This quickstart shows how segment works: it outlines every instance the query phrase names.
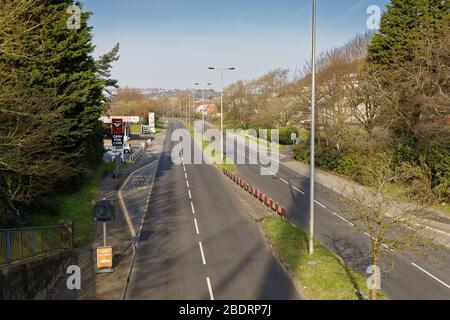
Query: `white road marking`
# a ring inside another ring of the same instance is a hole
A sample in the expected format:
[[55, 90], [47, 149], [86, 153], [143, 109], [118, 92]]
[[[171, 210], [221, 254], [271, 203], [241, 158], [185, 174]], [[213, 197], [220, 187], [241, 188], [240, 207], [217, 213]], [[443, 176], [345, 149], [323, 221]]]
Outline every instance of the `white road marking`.
[[371, 238], [370, 234], [366, 232], [363, 233], [370, 238]]
[[193, 202], [191, 200], [191, 205], [192, 213], [195, 214], [195, 211]]
[[440, 283], [449, 289], [450, 289], [450, 285], [446, 284], [446, 283], [439, 279], [435, 276], [430, 273], [424, 269], [418, 266], [417, 264], [413, 263], [412, 264], [412, 265], [426, 274]]
[[190, 188], [189, 183], [189, 181], [187, 179], [186, 182], [187, 188]]
[[192, 200], [192, 196], [190, 191], [188, 188], [189, 199]]
[[197, 235], [201, 234], [199, 232], [198, 223], [197, 225], [197, 221], [194, 217], [194, 221]]
[[200, 242], [199, 240], [199, 246], [201, 254], [203, 265], [206, 265], [206, 262], [203, 249], [202, 244], [201, 240]]
[[332, 214], [336, 216], [345, 222], [354, 227], [354, 224], [349, 221], [341, 216], [335, 212], [332, 212]]
[[280, 180], [286, 184], [289, 184], [289, 182], [284, 179], [279, 177]]
[[185, 178], [187, 181], [188, 178], [186, 172], [185, 173]]
[[328, 208], [326, 206], [319, 202], [315, 200], [314, 202], [320, 206], [324, 208]]
[[305, 193], [296, 187], [295, 186], [292, 188], [303, 195], [305, 195]]
[[212, 288], [211, 284], [210, 279], [208, 276], [206, 279], [209, 292], [210, 296], [210, 299], [213, 300], [214, 300], [213, 291], [212, 293]]

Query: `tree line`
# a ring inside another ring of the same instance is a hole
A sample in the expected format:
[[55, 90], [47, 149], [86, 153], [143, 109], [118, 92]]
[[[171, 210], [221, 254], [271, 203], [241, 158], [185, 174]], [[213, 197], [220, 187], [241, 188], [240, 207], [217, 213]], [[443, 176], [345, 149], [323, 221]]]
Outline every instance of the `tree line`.
[[[351, 177], [364, 184], [372, 185], [374, 181], [370, 168], [388, 165], [396, 171], [390, 182], [408, 186], [408, 196], [420, 201], [450, 201], [450, 104], [449, 93], [450, 27], [449, 1], [431, 0], [418, 0], [408, 1], [392, 0], [382, 17], [380, 31], [356, 36], [344, 46], [327, 50], [319, 55], [317, 65], [317, 112], [316, 161], [319, 166]], [[239, 81], [229, 86], [225, 91], [226, 120], [229, 126], [244, 128], [290, 128], [288, 132], [301, 130], [307, 132], [310, 125], [310, 93], [311, 69], [308, 62], [304, 70], [292, 76], [288, 70], [278, 69], [252, 81]], [[300, 133], [303, 139], [294, 149], [297, 160], [309, 162], [309, 139]]]
[[117, 81], [110, 78], [111, 63], [118, 59], [119, 44], [96, 61], [93, 57], [92, 28], [88, 26], [89, 13], [81, 11], [79, 28], [69, 28], [67, 8], [75, 4], [81, 8], [83, 4], [69, 0], [46, 1], [42, 0], [0, 0], [0, 222], [0, 227], [9, 227], [22, 223], [24, 214], [37, 204], [49, 201], [57, 194], [79, 189], [89, 177], [93, 169], [102, 162], [103, 146], [102, 135], [103, 129], [99, 119], [108, 101], [110, 88], [117, 87]]

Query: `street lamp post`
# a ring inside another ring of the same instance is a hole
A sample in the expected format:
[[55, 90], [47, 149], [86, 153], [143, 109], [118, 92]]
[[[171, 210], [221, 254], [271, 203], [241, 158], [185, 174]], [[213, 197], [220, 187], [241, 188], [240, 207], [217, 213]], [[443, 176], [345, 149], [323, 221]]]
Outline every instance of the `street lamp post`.
[[[208, 83], [202, 86], [201, 85], [200, 83], [196, 83], [193, 85], [197, 86], [201, 86], [202, 102], [203, 104], [204, 102], [204, 94], [205, 86], [211, 86], [212, 84], [213, 83]], [[205, 113], [203, 109], [202, 111], [202, 137], [204, 133]]]
[[309, 254], [313, 256], [314, 250], [314, 216], [315, 182], [315, 113], [316, 85], [315, 81], [316, 75], [316, 27], [317, 5], [316, 0], [313, 0], [312, 7], [312, 69], [311, 98], [311, 125], [310, 140], [311, 138], [310, 147], [310, 207], [309, 240]]
[[221, 96], [221, 109], [220, 113], [221, 117], [221, 123], [220, 127], [221, 133], [221, 152], [223, 158], [224, 152], [224, 142], [223, 135], [224, 137], [223, 126], [223, 71], [228, 71], [235, 70], [235, 68], [233, 67], [227, 68], [223, 68], [209, 67], [210, 70], [216, 70], [220, 72], [220, 76]]

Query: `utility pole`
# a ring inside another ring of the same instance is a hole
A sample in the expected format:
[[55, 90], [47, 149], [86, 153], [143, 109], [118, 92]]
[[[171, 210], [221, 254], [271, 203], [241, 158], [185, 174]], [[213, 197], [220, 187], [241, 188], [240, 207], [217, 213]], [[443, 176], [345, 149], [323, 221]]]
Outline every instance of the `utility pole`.
[[312, 72], [311, 95], [311, 125], [310, 140], [311, 138], [310, 147], [310, 206], [309, 236], [309, 254], [313, 256], [314, 250], [314, 222], [315, 178], [315, 103], [316, 85], [315, 81], [316, 73], [316, 18], [317, 5], [316, 0], [313, 0], [312, 9]]
[[221, 118], [220, 116], [221, 122], [220, 128], [221, 134], [221, 154], [223, 158], [224, 152], [224, 141], [223, 136], [224, 138], [223, 118], [223, 71], [228, 71], [235, 70], [235, 68], [234, 67], [228, 68], [223, 68], [209, 67], [210, 70], [216, 70], [220, 71], [220, 76], [221, 96], [221, 107], [220, 112]]

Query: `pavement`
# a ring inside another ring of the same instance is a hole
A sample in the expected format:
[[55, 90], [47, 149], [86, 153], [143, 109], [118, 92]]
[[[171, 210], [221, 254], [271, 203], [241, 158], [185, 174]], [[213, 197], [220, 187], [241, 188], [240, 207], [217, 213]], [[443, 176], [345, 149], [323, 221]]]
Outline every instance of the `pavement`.
[[[142, 230], [138, 240], [135, 259], [125, 299], [165, 299], [220, 300], [224, 299], [237, 300], [294, 300], [302, 299], [287, 272], [273, 255], [265, 239], [260, 226], [248, 213], [248, 208], [241, 204], [220, 171], [213, 166], [205, 164], [192, 165], [186, 162], [176, 165], [172, 162], [171, 153], [175, 144], [169, 138], [166, 138], [153, 185], [148, 211], [143, 221]], [[176, 129], [181, 127], [180, 122], [170, 121], [168, 127], [168, 137]], [[190, 139], [189, 133], [185, 132], [182, 139]], [[193, 148], [200, 148], [194, 143]]]
[[[450, 299], [450, 268], [449, 249], [442, 248], [430, 254], [430, 258], [426, 258], [408, 253], [402, 254], [393, 253], [390, 260], [393, 264], [393, 269], [382, 273], [382, 290], [390, 299]], [[364, 274], [371, 263], [368, 254], [370, 246], [370, 242], [366, 234], [357, 233], [339, 210], [339, 206], [332, 197], [341, 195], [335, 194], [328, 181], [322, 181], [321, 187], [316, 189], [315, 216], [315, 237], [325, 244], [350, 265]], [[260, 165], [237, 165], [237, 173], [249, 183], [268, 194], [272, 198], [285, 206], [289, 220], [304, 230], [308, 230], [309, 222], [309, 173], [281, 160], [279, 164], [279, 169], [278, 173], [262, 176]], [[239, 155], [248, 159], [250, 150], [246, 149], [245, 154]], [[239, 143], [239, 138], [234, 149], [234, 154], [239, 154], [237, 147]], [[232, 139], [227, 139], [227, 143], [232, 143]], [[233, 158], [231, 153], [226, 156]], [[433, 261], [434, 257], [439, 262]]]
[[[143, 202], [142, 198], [150, 192], [152, 176], [152, 165], [158, 158], [167, 132], [163, 131], [156, 135], [152, 143], [133, 164], [123, 169], [120, 179], [113, 179], [112, 174], [104, 178], [97, 189], [97, 199], [110, 199], [115, 201], [116, 206], [116, 220], [107, 223], [107, 244], [113, 248], [113, 273], [97, 274], [95, 270], [96, 260], [96, 248], [103, 245], [103, 232], [102, 225], [98, 223], [95, 240], [87, 245], [74, 250], [71, 263], [80, 267], [81, 271], [81, 290], [67, 290], [66, 282], [69, 275], [63, 275], [54, 289], [49, 298], [57, 300], [117, 300], [122, 298], [134, 253], [131, 232], [128, 223], [117, 198], [118, 190], [124, 189], [124, 198], [132, 213], [132, 221], [138, 226], [138, 221], [142, 219], [145, 207], [145, 201], [142, 210], [134, 210], [134, 206]], [[142, 171], [139, 176], [135, 175], [136, 170]], [[138, 196], [136, 190], [140, 191]]]

